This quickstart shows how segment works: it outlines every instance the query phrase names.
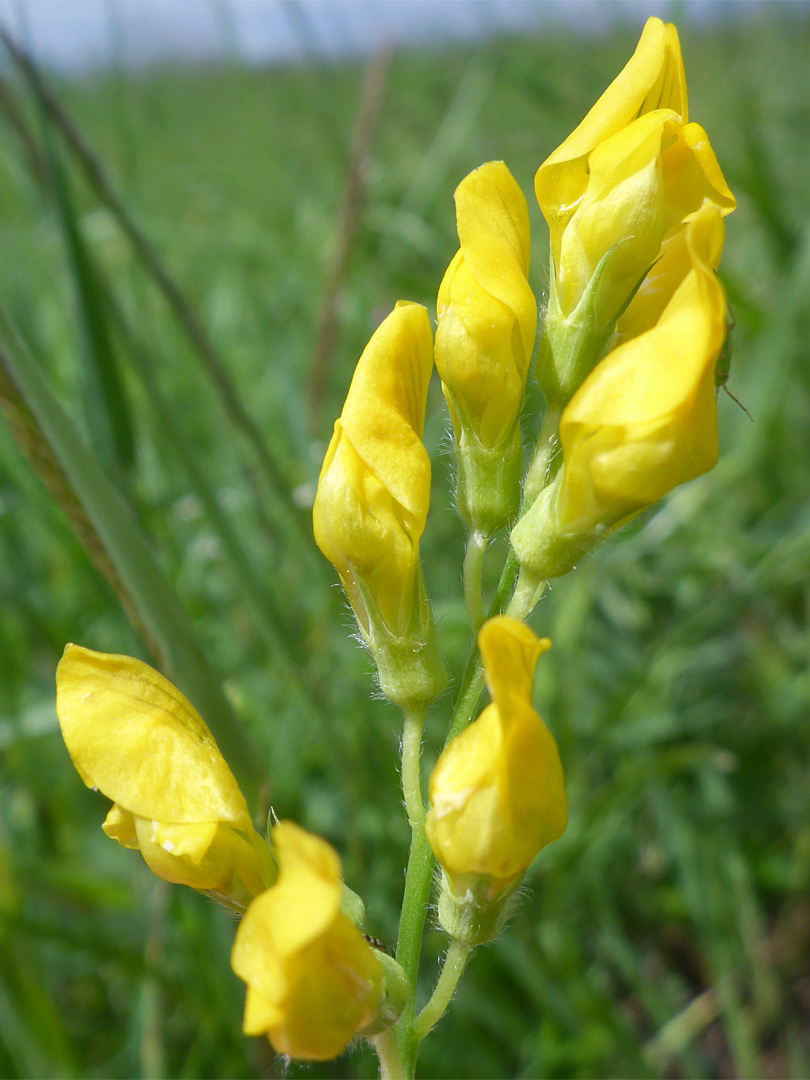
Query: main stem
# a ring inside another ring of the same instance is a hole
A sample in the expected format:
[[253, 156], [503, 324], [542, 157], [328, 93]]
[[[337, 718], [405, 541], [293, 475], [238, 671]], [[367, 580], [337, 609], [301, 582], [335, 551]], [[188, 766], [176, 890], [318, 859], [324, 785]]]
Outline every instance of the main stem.
[[402, 753], [402, 781], [404, 798], [412, 833], [400, 921], [396, 958], [403, 969], [410, 985], [409, 998], [398, 1023], [397, 1030], [404, 1077], [412, 1077], [414, 1073], [418, 1039], [413, 1028], [415, 1012], [415, 994], [424, 925], [429, 898], [433, 865], [433, 857], [425, 832], [425, 811], [421, 790], [420, 762], [422, 714], [405, 713]]
[[379, 1062], [379, 1074], [380, 1080], [404, 1080], [405, 1076], [395, 1027], [389, 1029], [373, 1037], [368, 1040], [378, 1056]]
[[[445, 746], [470, 723], [476, 710], [484, 684], [483, 672], [478, 654], [477, 644], [474, 643], [469, 656], [448, 730]], [[514, 585], [517, 566], [514, 554], [510, 548], [489, 614], [490, 617], [503, 611]]]

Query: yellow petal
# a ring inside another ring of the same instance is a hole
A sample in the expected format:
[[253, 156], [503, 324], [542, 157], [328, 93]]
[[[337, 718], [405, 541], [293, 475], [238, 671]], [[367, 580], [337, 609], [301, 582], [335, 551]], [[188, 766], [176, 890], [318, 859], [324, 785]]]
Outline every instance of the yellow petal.
[[657, 110], [641, 117], [601, 143], [590, 156], [588, 184], [578, 207], [562, 235], [557, 267], [557, 296], [562, 315], [568, 315], [573, 310], [603, 257], [614, 249], [600, 291], [599, 304], [608, 318], [621, 307], [657, 254], [665, 231], [664, 192], [659, 163], [663, 138], [672, 135], [676, 114], [669, 110]]
[[536, 333], [536, 304], [527, 280], [530, 251], [530, 236], [528, 210], [524, 196], [513, 176], [503, 162], [490, 162], [473, 171], [458, 186], [455, 193], [457, 225], [462, 254], [470, 273], [480, 287], [514, 313], [523, 347], [521, 359], [527, 368], [530, 360]]
[[350, 601], [364, 628], [369, 629], [363, 614], [364, 607], [357, 581], [361, 582], [374, 599], [387, 626], [395, 633], [401, 633], [407, 624], [412, 605], [418, 562], [418, 545], [423, 525], [394, 499], [389, 488], [367, 465], [353, 445], [345, 436], [339, 419], [325, 459], [314, 509], [315, 538], [320, 549], [338, 570]]
[[289, 961], [287, 972], [287, 992], [279, 1021], [268, 1027], [268, 1035], [276, 1051], [301, 1060], [329, 1060], [340, 1054], [357, 1032], [369, 1025], [374, 1016], [380, 996], [381, 966], [359, 933], [343, 915], [338, 915], [326, 934]]
[[419, 534], [425, 526], [430, 480], [430, 461], [421, 440], [424, 423], [427, 390], [432, 367], [432, 338], [427, 311], [422, 305], [400, 301], [375, 333], [358, 362], [341, 416], [342, 430], [369, 470], [377, 476], [398, 503], [414, 518]]
[[232, 958], [234, 969], [243, 980], [259, 989], [268, 1001], [274, 1001], [285, 967], [286, 958], [303, 949], [325, 932], [340, 912], [341, 870], [337, 855], [326, 842], [306, 832], [290, 822], [283, 822], [273, 830], [273, 843], [279, 865], [279, 876], [275, 885], [256, 899], [242, 922]]
[[254, 1036], [263, 1035], [273, 1026], [279, 1022], [280, 1014], [278, 1007], [267, 1001], [259, 992], [249, 985], [246, 989], [246, 993], [242, 1029], [245, 1035]]
[[552, 647], [549, 638], [539, 639], [524, 623], [507, 616], [497, 616], [484, 623], [478, 635], [478, 641], [488, 688], [493, 699], [498, 703], [505, 703], [517, 697], [530, 705], [531, 701], [535, 666], [540, 655]]
[[692, 219], [699, 216], [699, 221], [689, 230], [687, 222], [662, 245], [661, 254], [616, 325], [615, 344], [620, 344], [653, 328], [677, 289], [691, 269], [692, 261], [687, 240], [689, 234], [692, 245], [700, 245], [702, 262], [712, 271], [716, 270], [721, 257], [724, 235], [723, 223], [717, 221], [716, 215], [707, 215], [692, 214]]
[[537, 200], [549, 226], [555, 263], [559, 265], [560, 243], [562, 233], [588, 183], [588, 157], [599, 144], [622, 129], [637, 117], [658, 109], [670, 109], [679, 116], [682, 124], [688, 121], [686, 88], [680, 47], [674, 26], [662, 23], [660, 19], [650, 17], [646, 24], [633, 57], [573, 132], [540, 166], [535, 178]]
[[563, 833], [566, 821], [566, 803], [563, 773], [555, 741], [533, 709], [515, 710], [507, 724], [495, 704], [488, 706], [474, 722], [449, 744], [438, 760], [430, 781], [430, 810], [426, 824], [428, 838], [437, 859], [451, 878], [472, 874], [490, 877], [505, 886], [523, 873], [540, 850]]
[[69, 644], [57, 668], [57, 711], [66, 747], [83, 780], [138, 817], [169, 823], [229, 822], [250, 825], [246, 803], [212, 736], [193, 706], [170, 682], [145, 663], [129, 657], [97, 652]]
[[692, 123], [677, 128], [677, 138], [669, 144], [662, 156], [662, 181], [664, 187], [668, 229], [680, 228], [683, 222], [698, 211], [706, 200], [714, 203], [721, 211], [724, 216], [732, 212], [736, 205], [736, 200], [728, 187], [706, 133], [699, 124]]
[[167, 881], [223, 896], [241, 904], [264, 891], [275, 876], [266, 843], [252, 829], [245, 834], [224, 823], [164, 824], [135, 817], [135, 825], [139, 848], [149, 868], [158, 876]]
[[124, 810], [117, 804], [113, 804], [102, 826], [105, 835], [115, 840], [124, 848], [137, 850], [139, 845], [134, 818], [132, 814]]
[[584, 531], [600, 523], [616, 522], [660, 498], [673, 487], [710, 469], [716, 461], [717, 445], [714, 368], [725, 334], [725, 298], [710, 265], [723, 229], [720, 210], [707, 202], [687, 227], [687, 243], [691, 268], [652, 329], [622, 344], [607, 356], [583, 383], [563, 413], [559, 427], [565, 464], [557, 507], [560, 527], [572, 532]]

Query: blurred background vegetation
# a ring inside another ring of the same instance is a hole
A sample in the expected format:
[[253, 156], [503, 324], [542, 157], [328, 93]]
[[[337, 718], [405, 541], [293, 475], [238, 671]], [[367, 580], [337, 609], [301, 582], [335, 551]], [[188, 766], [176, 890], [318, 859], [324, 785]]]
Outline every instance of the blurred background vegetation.
[[[267, 783], [264, 800], [338, 846], [349, 884], [365, 896], [370, 934], [394, 942], [408, 834], [397, 786], [397, 712], [371, 696], [368, 659], [350, 638], [350, 619], [310, 536], [308, 512], [325, 444], [359, 353], [377, 322], [400, 296], [434, 306], [439, 279], [456, 248], [452, 193], [463, 174], [487, 159], [505, 159], [528, 195], [534, 233], [533, 285], [544, 292], [546, 234], [531, 193], [533, 173], [630, 57], [641, 23], [588, 39], [564, 30], [333, 65], [158, 67], [47, 80], [54, 100], [7, 54], [0, 84], [0, 304], [113, 487], [126, 499], [165, 579], [149, 586], [175, 624], [151, 626], [149, 602], [135, 600], [147, 636], [187, 646], [225, 691]], [[422, 1048], [424, 1077], [810, 1076], [810, 745], [808, 659], [810, 516], [808, 305], [810, 290], [810, 27], [805, 10], [775, 3], [700, 29], [681, 24], [692, 116], [706, 128], [737, 200], [721, 269], [736, 320], [730, 387], [754, 418], [720, 395], [721, 462], [554, 585], [531, 621], [555, 646], [539, 667], [536, 703], [559, 740], [568, 778], [571, 820], [565, 838], [541, 854], [518, 912], [500, 941], [475, 956], [448, 1017]], [[89, 511], [76, 505], [71, 469], [8, 373], [0, 386], [8, 421], [0, 429], [0, 1075], [27, 1077], [283, 1076], [285, 1068], [264, 1042], [241, 1037], [242, 986], [228, 967], [233, 921], [201, 896], [164, 884], [100, 833], [107, 800], [85, 789], [69, 762], [54, 715], [53, 672], [65, 641], [153, 658], [119, 602], [122, 571]], [[446, 415], [433, 385], [425, 438], [435, 461], [433, 503], [422, 551], [447, 656], [458, 672], [469, 642], [459, 585], [463, 532], [452, 510]], [[288, 1066], [288, 1076], [375, 1076], [375, 1059], [360, 1047], [328, 1066]], [[428, 757], [440, 746], [451, 701], [445, 694], [427, 719]], [[1, 347], [17, 376], [29, 362], [6, 326]], [[431, 983], [443, 938], [429, 930], [423, 971]], [[527, 439], [542, 404], [530, 390]]]

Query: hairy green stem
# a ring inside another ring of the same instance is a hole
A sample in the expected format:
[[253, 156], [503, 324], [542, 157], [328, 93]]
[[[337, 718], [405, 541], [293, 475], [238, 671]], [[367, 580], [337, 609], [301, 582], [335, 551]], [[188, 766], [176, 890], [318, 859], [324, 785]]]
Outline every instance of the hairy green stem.
[[482, 595], [482, 571], [483, 559], [489, 543], [490, 537], [479, 530], [474, 530], [468, 536], [463, 567], [463, 585], [466, 606], [473, 634], [476, 634], [484, 620], [484, 615]]
[[523, 504], [521, 508], [521, 515], [527, 511], [540, 493], [554, 477], [559, 457], [559, 431], [560, 409], [549, 405], [546, 410], [538, 437], [536, 448], [525, 479], [523, 491]]
[[418, 1043], [413, 1030], [415, 1011], [415, 993], [426, 913], [429, 899], [434, 860], [425, 832], [425, 810], [422, 797], [420, 765], [422, 714], [405, 712], [402, 751], [402, 783], [405, 802], [412, 834], [400, 920], [396, 957], [410, 984], [409, 997], [397, 1026], [399, 1052], [401, 1056], [403, 1076], [413, 1076]]
[[518, 577], [514, 593], [507, 607], [505, 614], [517, 619], [524, 621], [534, 608], [545, 590], [548, 581], [535, 579], [521, 571]]
[[442, 1017], [448, 1007], [463, 972], [471, 950], [457, 941], [451, 941], [445, 957], [441, 973], [433, 993], [429, 1001], [416, 1018], [414, 1022], [414, 1030], [418, 1039], [423, 1039]]
[[404, 718], [404, 725], [402, 747], [401, 779], [405, 804], [409, 822], [413, 829], [424, 823], [425, 812], [421, 788], [420, 762], [423, 715], [418, 713], [406, 712]]
[[375, 1051], [379, 1060], [379, 1074], [380, 1080], [405, 1080], [405, 1076], [399, 1044], [395, 1027], [385, 1031], [368, 1039], [368, 1041]]
[[413, 1022], [415, 1014], [415, 994], [424, 925], [429, 898], [434, 861], [422, 821], [418, 826], [412, 828], [412, 838], [407, 869], [396, 956], [410, 983], [409, 999], [397, 1025], [399, 1042], [405, 1076], [413, 1077], [418, 1041], [413, 1030]]

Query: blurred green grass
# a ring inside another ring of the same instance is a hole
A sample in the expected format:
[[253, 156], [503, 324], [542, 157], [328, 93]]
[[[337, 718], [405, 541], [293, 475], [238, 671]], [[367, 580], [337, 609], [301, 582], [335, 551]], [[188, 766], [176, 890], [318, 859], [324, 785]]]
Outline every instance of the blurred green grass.
[[[552, 588], [532, 620], [555, 644], [540, 666], [536, 701], [561, 743], [572, 818], [566, 836], [539, 858], [530, 888], [502, 941], [475, 956], [448, 1017], [423, 1047], [421, 1074], [434, 1077], [810, 1076], [810, 754], [808, 650], [810, 546], [807, 341], [810, 286], [810, 67], [810, 22], [782, 4], [720, 26], [681, 29], [693, 117], [706, 128], [740, 206], [728, 221], [723, 273], [736, 319], [731, 385], [755, 423], [721, 395], [722, 460], [716, 471], [683, 489]], [[363, 74], [356, 64], [259, 71], [236, 66], [96, 75], [58, 84], [59, 95], [204, 322], [272, 450], [305, 503], [354, 364], [378, 317], [400, 296], [434, 305], [439, 278], [456, 247], [451, 192], [461, 176], [486, 159], [504, 158], [529, 196], [535, 166], [569, 131], [633, 51], [636, 27], [594, 41], [565, 33], [394, 57], [368, 167], [366, 201], [340, 300], [338, 343], [313, 439], [305, 406], [315, 335]], [[263, 1076], [285, 1072], [264, 1044], [240, 1035], [241, 986], [227, 965], [233, 926], [226, 915], [187, 890], [167, 888], [99, 832], [106, 801], [83, 788], [63, 749], [53, 712], [53, 671], [65, 641], [146, 655], [70, 528], [0, 424], [0, 1057], [0, 1074], [12, 1076]], [[369, 932], [393, 942], [407, 839], [397, 788], [397, 717], [390, 705], [369, 700], [368, 661], [352, 641], [331, 578], [268, 500], [275, 541], [269, 542], [244, 479], [243, 450], [187, 342], [108, 212], [70, 170], [74, 208], [89, 252], [143, 341], [165, 409], [303, 650], [301, 679], [321, 703], [302, 700], [269, 647], [228, 552], [146, 389], [136, 353], [115, 337], [135, 443], [135, 465], [116, 476], [186, 607], [195, 631], [266, 762], [273, 807], [338, 844], [349, 884], [367, 899]], [[0, 296], [81, 430], [94, 439], [80, 314], [60, 218], [3, 125]], [[425, 435], [436, 465], [424, 560], [446, 650], [457, 671], [467, 643], [460, 594], [461, 529], [451, 508], [445, 415], [434, 385]], [[374, 1076], [374, 1059], [358, 1050], [326, 1067], [289, 1066], [289, 1076]], [[534, 285], [543, 290], [545, 233], [532, 198]], [[447, 696], [428, 720], [429, 755], [441, 744]], [[443, 941], [430, 930], [424, 971], [429, 984]]]

